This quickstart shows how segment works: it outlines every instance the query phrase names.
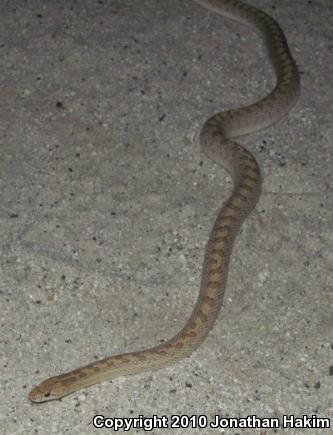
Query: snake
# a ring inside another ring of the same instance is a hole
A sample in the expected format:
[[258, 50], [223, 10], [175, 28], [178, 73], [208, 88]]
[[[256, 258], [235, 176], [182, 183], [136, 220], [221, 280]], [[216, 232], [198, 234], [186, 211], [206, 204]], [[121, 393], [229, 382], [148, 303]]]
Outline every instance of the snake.
[[95, 384], [121, 376], [160, 369], [190, 355], [204, 341], [214, 324], [223, 304], [230, 261], [234, 242], [242, 224], [257, 204], [262, 188], [262, 180], [259, 166], [254, 156], [234, 139], [265, 128], [276, 122], [288, 113], [297, 101], [300, 91], [300, 77], [296, 63], [292, 56], [285, 36], [279, 24], [269, 15], [261, 10], [240, 0], [193, 0], [208, 10], [246, 25], [261, 35], [265, 44], [270, 62], [275, 72], [276, 82], [272, 91], [260, 100], [247, 106], [220, 112], [212, 116], [204, 123], [199, 136], [201, 149], [211, 160], [224, 168], [231, 176], [233, 183], [232, 193], [219, 210], [205, 250], [200, 289], [197, 300], [189, 317], [180, 331], [173, 337], [152, 348], [110, 356], [63, 374], [48, 378], [32, 389], [28, 397], [33, 402], [44, 402], [60, 398]]

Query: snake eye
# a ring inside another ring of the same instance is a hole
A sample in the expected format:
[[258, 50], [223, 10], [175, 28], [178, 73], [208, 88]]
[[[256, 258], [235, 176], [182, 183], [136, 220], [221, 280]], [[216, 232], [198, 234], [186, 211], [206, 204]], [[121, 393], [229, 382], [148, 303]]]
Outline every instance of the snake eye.
[[50, 396], [50, 392], [46, 392], [45, 394], [44, 392], [44, 397], [46, 397], [46, 398]]

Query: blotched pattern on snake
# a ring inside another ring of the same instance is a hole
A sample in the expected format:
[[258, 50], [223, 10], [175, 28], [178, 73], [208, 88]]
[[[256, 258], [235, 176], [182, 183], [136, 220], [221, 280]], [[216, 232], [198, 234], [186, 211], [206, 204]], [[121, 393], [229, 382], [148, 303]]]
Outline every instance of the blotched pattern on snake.
[[230, 18], [251, 27], [262, 35], [277, 79], [275, 88], [269, 95], [252, 105], [233, 110], [218, 113], [206, 121], [201, 131], [200, 140], [203, 151], [218, 164], [223, 166], [230, 174], [233, 180], [233, 192], [219, 212], [209, 238], [205, 254], [200, 292], [191, 316], [178, 334], [161, 345], [145, 350], [112, 356], [64, 374], [46, 379], [29, 393], [29, 399], [35, 402], [42, 402], [59, 398], [86, 387], [122, 375], [127, 375], [161, 368], [189, 355], [201, 344], [211, 329], [221, 308], [224, 296], [231, 253], [235, 239], [242, 223], [257, 203], [261, 189], [261, 179], [259, 167], [253, 155], [232, 139], [236, 137], [267, 127], [287, 114], [298, 98], [300, 86], [299, 74], [294, 60], [289, 50], [284, 34], [276, 21], [264, 12], [239, 0], [194, 0], [199, 4], [216, 13]]

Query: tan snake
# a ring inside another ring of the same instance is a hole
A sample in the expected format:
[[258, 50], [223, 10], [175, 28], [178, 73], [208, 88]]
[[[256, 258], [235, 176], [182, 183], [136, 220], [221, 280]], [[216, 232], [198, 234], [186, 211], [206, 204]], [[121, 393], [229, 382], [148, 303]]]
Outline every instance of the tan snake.
[[237, 234], [242, 223], [257, 203], [261, 189], [261, 179], [259, 167], [252, 154], [230, 139], [267, 127], [285, 115], [295, 103], [299, 95], [300, 81], [296, 64], [291, 55], [284, 35], [278, 23], [263, 11], [237, 0], [194, 0], [199, 4], [217, 13], [250, 26], [261, 33], [265, 41], [271, 62], [275, 70], [277, 82], [273, 91], [263, 99], [249, 106], [216, 114], [205, 122], [200, 135], [200, 142], [203, 150], [210, 158], [225, 168], [232, 176], [234, 185], [232, 194], [219, 212], [209, 238], [205, 254], [200, 292], [195, 306], [191, 315], [180, 332], [164, 343], [149, 349], [112, 356], [64, 374], [47, 379], [33, 389], [29, 394], [29, 399], [34, 402], [42, 402], [60, 398], [88, 386], [123, 375], [133, 374], [145, 371], [159, 369], [191, 354], [203, 341], [212, 328], [222, 306], [232, 248]]

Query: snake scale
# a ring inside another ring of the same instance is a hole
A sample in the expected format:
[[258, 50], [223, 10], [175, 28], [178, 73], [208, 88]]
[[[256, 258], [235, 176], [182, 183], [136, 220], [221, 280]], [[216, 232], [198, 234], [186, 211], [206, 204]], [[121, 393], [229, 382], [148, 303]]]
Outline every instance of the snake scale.
[[225, 291], [229, 265], [233, 244], [242, 223], [257, 203], [261, 190], [261, 179], [259, 167], [251, 153], [239, 145], [233, 138], [250, 133], [269, 126], [287, 114], [298, 98], [300, 87], [299, 73], [295, 62], [289, 50], [286, 39], [278, 23], [263, 11], [238, 0], [194, 0], [200, 5], [216, 13], [227, 17], [249, 26], [262, 35], [276, 75], [276, 85], [271, 93], [259, 101], [251, 105], [237, 109], [218, 113], [206, 121], [200, 133], [200, 143], [205, 154], [228, 171], [233, 179], [233, 190], [231, 195], [219, 211], [207, 244], [203, 265], [201, 287], [195, 307], [182, 329], [172, 338], [153, 348], [111, 356], [64, 374], [47, 379], [34, 388], [29, 394], [29, 399], [34, 402], [42, 402], [60, 398], [81, 389], [112, 378], [162, 368], [191, 354], [203, 341], [212, 328], [221, 308]]

